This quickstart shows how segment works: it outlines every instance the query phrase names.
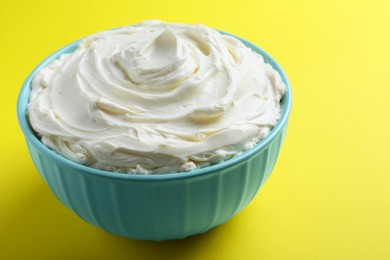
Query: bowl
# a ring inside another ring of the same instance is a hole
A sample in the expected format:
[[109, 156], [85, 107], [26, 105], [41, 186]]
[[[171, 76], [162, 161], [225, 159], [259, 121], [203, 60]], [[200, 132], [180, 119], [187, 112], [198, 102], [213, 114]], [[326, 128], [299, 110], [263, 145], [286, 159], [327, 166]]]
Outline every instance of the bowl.
[[286, 75], [274, 59], [258, 47], [247, 41], [235, 36], [231, 35], [241, 40], [244, 44], [263, 56], [266, 62], [278, 71], [287, 87], [287, 91], [281, 102], [281, 117], [270, 133], [254, 147], [238, 156], [221, 163], [188, 172], [167, 174], [145, 175], [122, 174], [95, 169], [71, 161], [59, 155], [41, 143], [31, 128], [26, 114], [32, 80], [36, 72], [58, 58], [61, 54], [74, 52], [78, 45], [78, 41], [70, 44], [50, 55], [32, 71], [21, 88], [17, 104], [17, 116], [32, 159], [39, 173], [61, 203], [70, 209], [85, 221], [110, 233], [138, 240], [159, 240], [178, 239], [204, 232], [227, 221], [248, 205], [268, 178], [275, 165], [285, 135], [292, 102], [291, 89]]

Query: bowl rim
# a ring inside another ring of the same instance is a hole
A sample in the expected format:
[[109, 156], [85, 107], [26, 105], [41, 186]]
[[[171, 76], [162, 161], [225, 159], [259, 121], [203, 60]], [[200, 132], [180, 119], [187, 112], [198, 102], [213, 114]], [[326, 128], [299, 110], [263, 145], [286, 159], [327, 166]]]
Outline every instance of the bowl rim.
[[291, 87], [286, 75], [278, 63], [266, 52], [261, 48], [246, 40], [234, 35], [219, 30], [220, 33], [231, 36], [241, 41], [255, 52], [262, 55], [265, 62], [271, 65], [280, 75], [286, 86], [286, 92], [281, 101], [282, 105], [281, 112], [281, 116], [277, 123], [267, 136], [252, 148], [244, 152], [240, 155], [229, 159], [223, 162], [186, 172], [155, 174], [126, 174], [102, 170], [83, 165], [66, 158], [58, 154], [43, 144], [34, 133], [27, 118], [27, 108], [29, 101], [31, 82], [37, 71], [46, 66], [56, 59], [62, 54], [73, 52], [77, 47], [81, 39], [64, 46], [48, 56], [36, 66], [28, 76], [24, 82], [19, 93], [17, 103], [17, 115], [19, 124], [24, 135], [27, 141], [31, 143], [34, 147], [56, 162], [66, 166], [72, 168], [85, 175], [97, 177], [121, 180], [142, 181], [158, 181], [175, 180], [207, 175], [218, 172], [232, 166], [237, 165], [248, 159], [269, 145], [282, 130], [287, 123], [291, 109], [292, 101]]

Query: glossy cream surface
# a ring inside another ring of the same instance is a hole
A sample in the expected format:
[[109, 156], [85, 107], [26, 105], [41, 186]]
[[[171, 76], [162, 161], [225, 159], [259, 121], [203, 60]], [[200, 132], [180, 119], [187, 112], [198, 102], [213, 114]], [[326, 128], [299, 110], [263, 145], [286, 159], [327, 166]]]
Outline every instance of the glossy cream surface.
[[94, 34], [81, 41], [76, 51], [70, 54], [65, 54], [37, 73], [33, 81], [28, 114], [32, 126], [45, 145], [69, 159], [88, 166], [105, 170], [127, 173], [150, 174], [188, 171], [224, 161], [251, 148], [267, 135], [280, 117], [280, 100], [287, 90], [277, 72], [264, 62], [262, 57], [231, 36], [223, 35], [217, 31], [201, 25], [174, 24], [157, 21], [147, 21], [136, 25]]

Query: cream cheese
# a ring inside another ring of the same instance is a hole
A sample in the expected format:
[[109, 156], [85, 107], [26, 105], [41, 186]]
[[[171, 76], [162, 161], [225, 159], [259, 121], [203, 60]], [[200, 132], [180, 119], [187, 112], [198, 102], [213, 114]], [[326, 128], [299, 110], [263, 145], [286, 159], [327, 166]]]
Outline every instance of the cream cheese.
[[94, 34], [81, 41], [76, 51], [62, 56], [38, 72], [33, 80], [28, 113], [31, 124], [44, 144], [65, 157], [82, 164], [103, 170], [142, 174], [166, 173], [188, 171], [224, 161], [253, 147], [267, 135], [280, 117], [280, 100], [287, 89], [277, 72], [264, 62], [263, 58], [236, 39], [201, 25], [174, 24], [157, 21], [147, 21], [136, 25]]

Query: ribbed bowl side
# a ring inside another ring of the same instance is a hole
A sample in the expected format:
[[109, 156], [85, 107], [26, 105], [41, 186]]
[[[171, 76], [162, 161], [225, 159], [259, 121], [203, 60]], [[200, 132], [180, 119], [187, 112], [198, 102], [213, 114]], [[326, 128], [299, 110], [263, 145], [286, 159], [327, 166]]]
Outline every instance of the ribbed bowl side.
[[183, 238], [192, 235], [205, 232], [210, 229], [227, 221], [245, 207], [250, 202], [269, 176], [276, 162], [287, 126], [284, 126], [282, 130], [268, 146], [241, 163], [227, 168], [223, 170], [196, 177], [174, 181], [162, 182], [153, 183], [152, 187], [149, 191], [148, 202], [151, 206], [151, 213], [153, 217], [150, 223], [144, 223], [152, 226], [154, 230], [151, 237], [144, 233], [140, 233], [140, 239], [164, 240], [168, 239]]
[[112, 179], [83, 174], [78, 171], [63, 164], [56, 163], [38, 150], [27, 140], [28, 147], [36, 167], [55, 195], [63, 204], [72, 210], [84, 220], [111, 233], [135, 239], [150, 240], [161, 240], [182, 238], [199, 233], [202, 233], [228, 220], [248, 204], [268, 177], [275, 164], [286, 129], [286, 125], [271, 143], [254, 155], [238, 164], [216, 172], [184, 179], [170, 180], [156, 182], [136, 181], [129, 179]]
[[60, 201], [60, 202], [73, 211], [80, 217], [91, 224], [96, 224], [94, 220], [94, 215], [89, 210], [90, 204], [85, 199], [85, 192], [82, 184], [83, 180], [82, 176], [73, 169], [56, 163], [39, 150], [34, 147], [30, 141], [26, 140], [28, 148], [34, 163], [39, 173], [48, 185], [53, 193]]

